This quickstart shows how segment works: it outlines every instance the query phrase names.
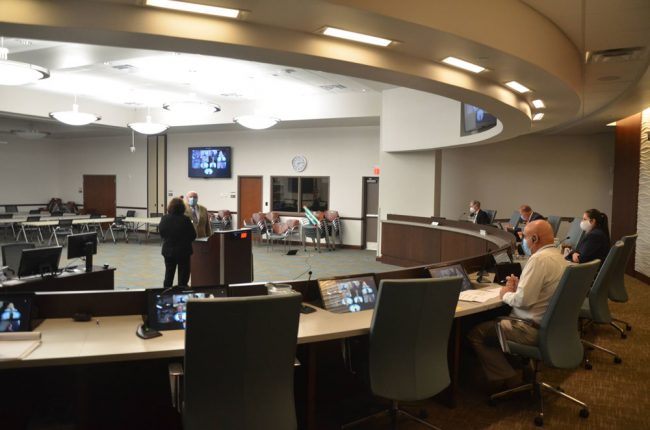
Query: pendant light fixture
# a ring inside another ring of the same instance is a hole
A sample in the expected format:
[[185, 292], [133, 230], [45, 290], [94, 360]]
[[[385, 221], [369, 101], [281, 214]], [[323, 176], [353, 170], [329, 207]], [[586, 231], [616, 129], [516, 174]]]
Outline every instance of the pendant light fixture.
[[141, 134], [150, 135], [155, 135], [160, 134], [167, 130], [170, 126], [165, 124], [153, 122], [150, 113], [150, 109], [148, 106], [147, 111], [146, 122], [139, 122], [131, 123], [127, 124], [129, 128]]
[[101, 117], [95, 114], [83, 112], [79, 112], [79, 106], [77, 103], [77, 97], [75, 94], [75, 100], [72, 106], [72, 111], [66, 111], [50, 112], [49, 115], [50, 117], [59, 121], [66, 124], [74, 126], [80, 126], [87, 125], [91, 123], [95, 122], [101, 119]]
[[276, 125], [280, 120], [280, 119], [274, 117], [262, 115], [257, 115], [242, 115], [234, 118], [233, 121], [247, 128], [257, 130], [267, 129]]
[[8, 56], [9, 50], [4, 47], [4, 37], [0, 37], [0, 85], [15, 86], [36, 82], [40, 80], [49, 78], [50, 74], [49, 70], [45, 68], [27, 63], [8, 60]]

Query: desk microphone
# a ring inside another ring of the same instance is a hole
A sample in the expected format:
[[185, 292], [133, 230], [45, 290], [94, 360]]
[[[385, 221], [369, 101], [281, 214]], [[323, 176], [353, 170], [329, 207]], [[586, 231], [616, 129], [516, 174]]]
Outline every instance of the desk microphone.
[[309, 269], [308, 276], [308, 281], [312, 280], [311, 279], [312, 273], [314, 273], [310, 270]]
[[564, 239], [560, 240], [556, 246], [556, 247], [560, 247], [564, 241], [570, 239], [570, 236], [565, 237]]

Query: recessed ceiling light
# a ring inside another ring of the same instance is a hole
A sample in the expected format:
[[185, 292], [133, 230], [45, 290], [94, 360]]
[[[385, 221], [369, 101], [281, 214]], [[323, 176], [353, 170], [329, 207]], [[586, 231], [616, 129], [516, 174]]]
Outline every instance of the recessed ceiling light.
[[538, 109], [542, 109], [546, 107], [544, 103], [541, 99], [537, 99], [532, 101], [533, 106]]
[[535, 113], [532, 119], [534, 121], [538, 121], [542, 120], [545, 114], [541, 112]]
[[220, 112], [221, 110], [217, 104], [196, 100], [187, 100], [185, 101], [177, 101], [164, 104], [163, 108], [171, 112], [187, 115], [202, 115]]
[[474, 73], [479, 73], [487, 69], [483, 67], [455, 57], [450, 56], [442, 60], [442, 62]]
[[611, 126], [615, 126], [618, 124], [616, 123], [618, 122], [615, 121], [611, 122], [605, 125], [611, 127]]
[[242, 10], [207, 5], [173, 0], [146, 0], [146, 5], [156, 7], [181, 11], [230, 18], [238, 18]]
[[505, 83], [505, 85], [514, 90], [520, 93], [524, 93], [532, 91], [531, 90], [517, 81], [510, 81]]
[[332, 27], [326, 27], [322, 30], [322, 34], [333, 37], [335, 37], [378, 46], [386, 47], [392, 43], [392, 40], [369, 35], [353, 32]]

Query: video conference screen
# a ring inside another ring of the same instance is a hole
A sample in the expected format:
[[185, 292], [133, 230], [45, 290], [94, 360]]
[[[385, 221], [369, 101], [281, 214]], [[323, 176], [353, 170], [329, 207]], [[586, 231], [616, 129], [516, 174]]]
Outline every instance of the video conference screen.
[[0, 298], [0, 332], [10, 332], [31, 331], [30, 322], [31, 317], [30, 317], [32, 302], [32, 297], [29, 295], [2, 295]]
[[473, 287], [465, 270], [460, 264], [436, 268], [430, 268], [429, 270], [431, 278], [442, 278], [460, 276], [463, 278], [461, 290], [462, 291], [473, 289]]
[[231, 147], [204, 147], [202, 148], [188, 148], [188, 177], [193, 178], [231, 178], [232, 162]]
[[357, 312], [374, 308], [377, 297], [377, 288], [373, 276], [362, 276], [364, 277], [337, 279], [322, 279], [318, 281], [321, 294], [325, 309], [332, 312], [337, 313]]
[[186, 311], [187, 303], [190, 298], [208, 298], [225, 297], [225, 290], [217, 289], [214, 290], [204, 289], [200, 291], [168, 291], [160, 290], [150, 291], [149, 299], [148, 324], [151, 328], [158, 330], [169, 330], [184, 329], [186, 325], [187, 314]]

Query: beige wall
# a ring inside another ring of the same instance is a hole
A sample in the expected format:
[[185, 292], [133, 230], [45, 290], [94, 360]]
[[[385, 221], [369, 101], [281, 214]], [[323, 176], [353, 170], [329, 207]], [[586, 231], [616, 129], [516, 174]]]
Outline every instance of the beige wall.
[[638, 237], [635, 258], [635, 270], [647, 276], [650, 276], [650, 141], [648, 138], [650, 131], [650, 110], [646, 110], [642, 112], [641, 135], [641, 146], [638, 201], [637, 222], [637, 231]]
[[526, 203], [544, 215], [577, 216], [589, 208], [597, 208], [610, 215], [611, 209], [614, 151], [614, 134], [587, 136], [523, 136], [508, 141], [479, 146], [442, 150], [441, 215], [453, 218], [468, 210], [468, 202], [472, 199], [481, 200], [483, 208], [498, 210], [497, 218], [508, 218], [520, 204]]

